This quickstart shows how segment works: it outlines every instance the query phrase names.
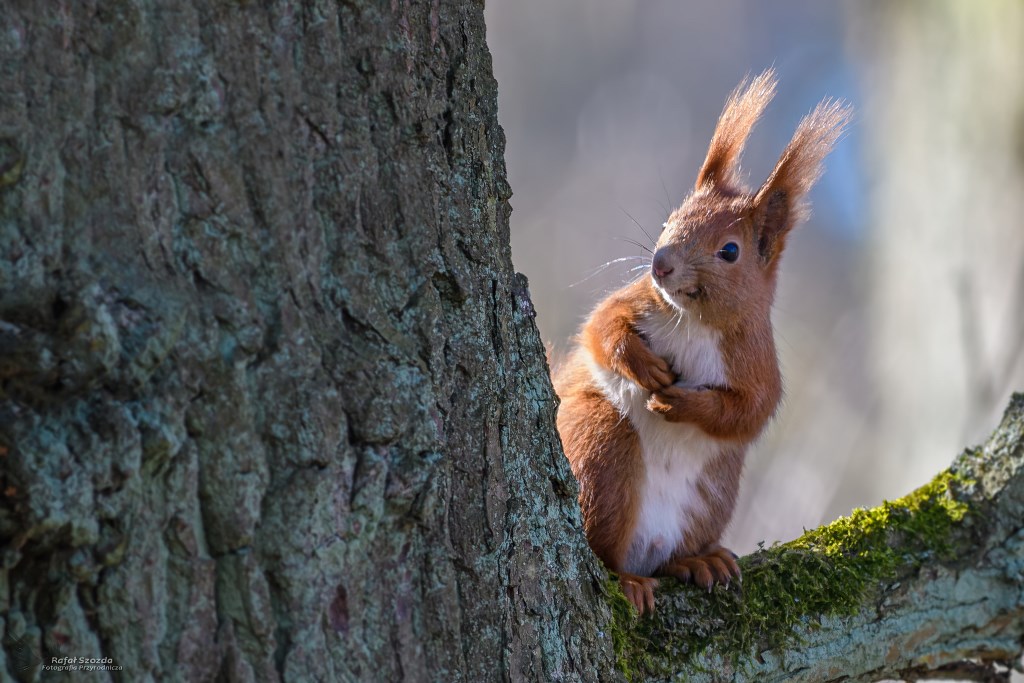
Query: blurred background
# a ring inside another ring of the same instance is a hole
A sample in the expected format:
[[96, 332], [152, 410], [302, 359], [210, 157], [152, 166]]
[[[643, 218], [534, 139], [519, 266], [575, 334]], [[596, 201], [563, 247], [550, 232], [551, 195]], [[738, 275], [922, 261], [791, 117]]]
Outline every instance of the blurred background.
[[997, 423], [1012, 390], [1024, 390], [1024, 3], [1015, 0], [883, 2], [611, 0], [520, 0], [487, 3], [488, 40], [499, 85], [499, 116], [508, 140], [506, 156], [513, 191], [512, 242], [515, 266], [529, 277], [542, 333], [557, 363], [586, 314], [603, 296], [639, 274], [637, 259], [603, 265], [625, 256], [645, 256], [631, 241], [649, 243], [633, 219], [656, 238], [664, 219], [690, 190], [726, 97], [742, 78], [774, 65], [780, 81], [777, 97], [750, 139], [743, 165], [754, 188], [766, 177], [802, 116], [826, 95], [846, 99], [857, 109], [854, 126], [826, 161], [827, 172], [811, 194], [812, 218], [798, 229], [785, 255], [774, 321], [788, 395], [777, 418], [748, 460], [741, 502], [726, 541], [736, 552], [750, 552], [759, 541], [786, 540], [859, 506], [872, 506], [910, 491], [947, 466], [961, 449], [981, 442]]

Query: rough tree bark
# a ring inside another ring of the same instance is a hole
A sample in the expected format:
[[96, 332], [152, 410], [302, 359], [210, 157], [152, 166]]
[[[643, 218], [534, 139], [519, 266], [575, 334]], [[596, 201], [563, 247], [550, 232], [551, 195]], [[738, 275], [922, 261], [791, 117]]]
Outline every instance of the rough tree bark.
[[[37, 3], [24, 0], [0, 12], [0, 602], [3, 640], [0, 679], [34, 680], [42, 675], [27, 655], [109, 657], [122, 673], [93, 673], [97, 680], [616, 680], [625, 673], [665, 678], [686, 671], [710, 680], [790, 675], [823, 666], [867, 680], [882, 673], [835, 657], [851, 628], [872, 655], [893, 632], [877, 626], [924, 594], [932, 611], [966, 595], [965, 614], [998, 613], [972, 634], [999, 659], [1020, 651], [1022, 401], [986, 453], [917, 496], [884, 512], [745, 559], [746, 584], [706, 595], [666, 583], [657, 619], [634, 621], [582, 540], [573, 484], [555, 435], [551, 390], [524, 280], [514, 275], [509, 257], [507, 188], [481, 4], [350, 1], [204, 2], [185, 0]], [[985, 653], [938, 637], [926, 625], [908, 633], [905, 668]], [[995, 596], [972, 604], [968, 588]]]
[[511, 268], [503, 146], [480, 2], [133, 0], [45, 3], [6, 2], [0, 19], [0, 441], [2, 449], [0, 606], [6, 654], [0, 677], [32, 678], [39, 669], [23, 668], [19, 647], [54, 656], [110, 657], [124, 680], [571, 680], [613, 669], [610, 638], [600, 641], [597, 626], [610, 616], [595, 592], [601, 576], [580, 535], [573, 485], [553, 427], [553, 397], [525, 283]]

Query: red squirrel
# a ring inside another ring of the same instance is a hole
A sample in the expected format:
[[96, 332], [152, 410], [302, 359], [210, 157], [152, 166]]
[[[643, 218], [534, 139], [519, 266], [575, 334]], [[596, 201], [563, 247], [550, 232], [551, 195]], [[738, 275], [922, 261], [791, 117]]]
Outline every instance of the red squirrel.
[[653, 251], [650, 272], [603, 299], [584, 324], [573, 352], [553, 380], [560, 400], [556, 424], [579, 487], [585, 532], [593, 551], [619, 578], [624, 594], [640, 613], [653, 610], [657, 577], [672, 577], [708, 588], [741, 577], [735, 554], [719, 545], [734, 510], [746, 450], [758, 437], [780, 403], [782, 385], [770, 316], [780, 260], [788, 235], [804, 214], [804, 197], [822, 172], [822, 163], [849, 121], [851, 109], [826, 99], [803, 119], [768, 179], [752, 194], [738, 179], [738, 160], [750, 131], [774, 95], [776, 81], [772, 69], [736, 88], [723, 109], [693, 192], [668, 219]]

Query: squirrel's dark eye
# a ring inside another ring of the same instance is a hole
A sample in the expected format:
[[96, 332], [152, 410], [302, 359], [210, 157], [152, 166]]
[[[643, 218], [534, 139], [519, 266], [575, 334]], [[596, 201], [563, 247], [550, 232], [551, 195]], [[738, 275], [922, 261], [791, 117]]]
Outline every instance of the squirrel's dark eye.
[[732, 263], [738, 259], [739, 255], [739, 246], [733, 242], [726, 243], [718, 252], [717, 255], [727, 262]]

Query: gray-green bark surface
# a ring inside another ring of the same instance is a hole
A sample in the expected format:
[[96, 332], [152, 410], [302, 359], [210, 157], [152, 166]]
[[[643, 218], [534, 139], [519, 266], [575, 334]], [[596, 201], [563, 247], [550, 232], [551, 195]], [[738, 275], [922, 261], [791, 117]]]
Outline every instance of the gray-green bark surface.
[[480, 3], [122, 0], [111, 2], [8, 2], [0, 14], [0, 574], [4, 680], [37, 676], [14, 661], [15, 639], [46, 655], [107, 656], [124, 669], [119, 680], [538, 680], [575, 680], [614, 670], [610, 640], [596, 635], [609, 613], [595, 593], [602, 577], [579, 532], [574, 485], [556, 439], [552, 393], [525, 283], [511, 268], [503, 146]]

